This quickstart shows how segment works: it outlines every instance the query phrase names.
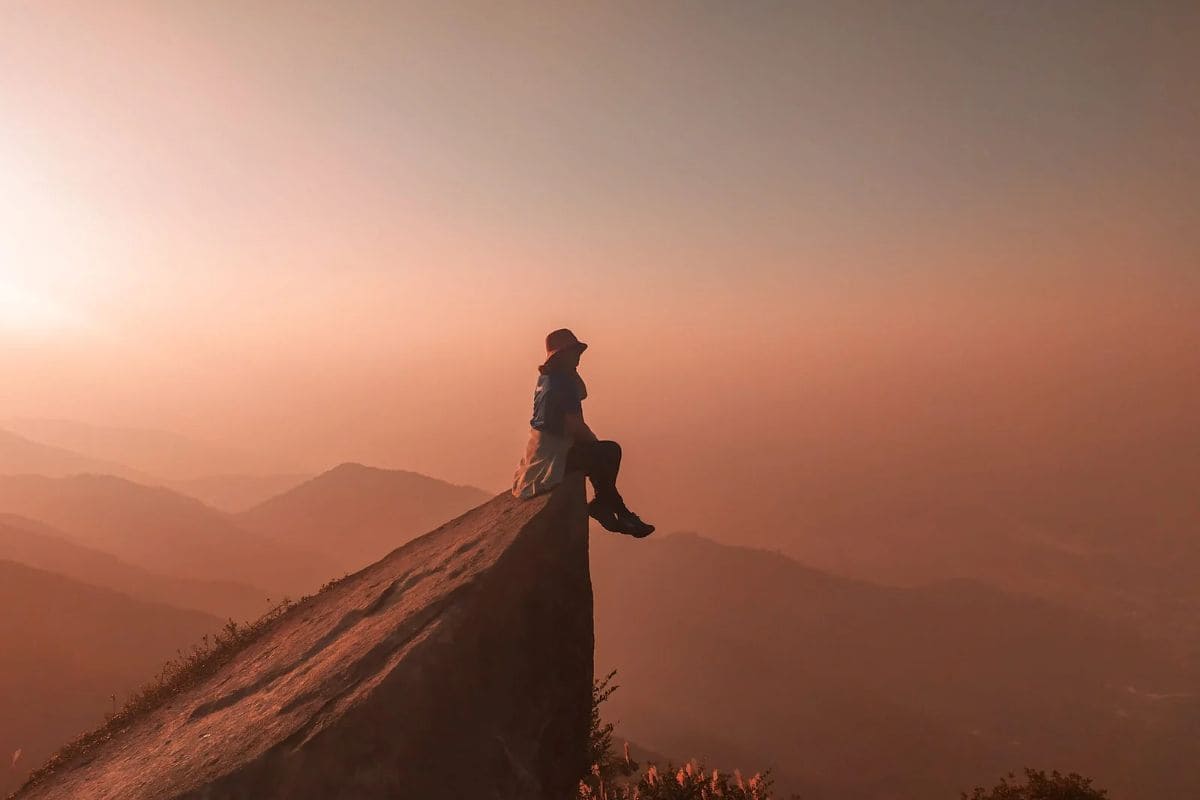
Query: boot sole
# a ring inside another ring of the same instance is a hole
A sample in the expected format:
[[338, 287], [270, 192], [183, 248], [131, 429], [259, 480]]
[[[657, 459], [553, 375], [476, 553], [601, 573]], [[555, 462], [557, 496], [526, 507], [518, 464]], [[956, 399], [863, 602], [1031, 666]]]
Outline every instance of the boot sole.
[[601, 515], [589, 513], [589, 517], [597, 522], [606, 530], [612, 532], [624, 533], [625, 531], [618, 526], [614, 517], [610, 519], [606, 519]]

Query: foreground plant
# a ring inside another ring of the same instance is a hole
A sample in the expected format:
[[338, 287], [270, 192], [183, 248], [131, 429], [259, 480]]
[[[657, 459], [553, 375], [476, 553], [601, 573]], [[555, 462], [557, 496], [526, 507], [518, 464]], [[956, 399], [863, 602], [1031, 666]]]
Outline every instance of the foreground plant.
[[593, 785], [586, 781], [581, 782], [579, 797], [583, 800], [718, 800], [770, 800], [773, 796], [771, 792], [772, 782], [767, 774], [758, 774], [746, 779], [736, 769], [731, 776], [714, 769], [710, 772], [700, 763], [694, 760], [677, 769], [669, 763], [661, 772], [656, 765], [649, 765], [635, 782], [613, 782], [609, 783], [599, 780]]
[[1064, 775], [1055, 770], [1049, 775], [1044, 771], [1025, 768], [1025, 783], [1016, 783], [1016, 777], [1011, 773], [990, 791], [978, 786], [969, 796], [966, 792], [961, 794], [961, 800], [1104, 800], [1108, 798], [1107, 791], [1092, 787], [1092, 779], [1073, 773]]
[[580, 800], [720, 800], [771, 800], [773, 782], [768, 772], [758, 773], [746, 779], [737, 769], [731, 774], [708, 768], [694, 759], [677, 768], [670, 761], [661, 770], [658, 765], [650, 764], [643, 769], [630, 756], [628, 742], [624, 746], [622, 755], [615, 754], [613, 744], [613, 724], [603, 722], [600, 706], [620, 687], [612, 683], [616, 670], [594, 682], [589, 750], [592, 765], [591, 772], [580, 781], [578, 796]]

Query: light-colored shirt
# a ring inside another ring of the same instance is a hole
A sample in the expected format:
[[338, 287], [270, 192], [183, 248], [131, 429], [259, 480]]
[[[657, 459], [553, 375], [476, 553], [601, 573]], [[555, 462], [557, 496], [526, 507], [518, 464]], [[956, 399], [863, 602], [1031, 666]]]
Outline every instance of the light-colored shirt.
[[568, 452], [573, 444], [573, 439], [533, 428], [531, 428], [526, 450], [514, 476], [513, 495], [519, 498], [529, 498], [552, 489], [563, 481], [566, 471], [566, 464]]

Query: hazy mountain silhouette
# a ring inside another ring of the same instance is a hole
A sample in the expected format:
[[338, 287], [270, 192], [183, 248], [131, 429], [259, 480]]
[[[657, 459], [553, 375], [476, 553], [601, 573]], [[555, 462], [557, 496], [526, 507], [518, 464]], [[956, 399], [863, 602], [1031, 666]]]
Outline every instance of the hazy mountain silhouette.
[[178, 492], [195, 498], [219, 510], [229, 513], [243, 512], [312, 478], [310, 474], [296, 474], [268, 475], [223, 474], [178, 481], [168, 481], [167, 485]]
[[961, 478], [932, 490], [920, 477], [897, 476], [858, 495], [803, 504], [804, 532], [793, 536], [789, 551], [804, 561], [846, 576], [911, 586], [947, 578], [969, 578], [1109, 616], [1175, 643], [1194, 657], [1200, 656], [1200, 538], [1200, 505], [1182, 483], [1200, 479], [1179, 457], [1173, 474], [1153, 473], [1133, 476], [1104, 464], [1068, 475], [991, 476], [989, 482], [975, 485]]
[[36, 521], [8, 514], [0, 514], [0, 558], [62, 575], [86, 583], [120, 592], [135, 598], [176, 607], [203, 611], [223, 618], [232, 618], [239, 621], [256, 618], [268, 610], [267, 591], [246, 585], [223, 581], [190, 580], [161, 575], [127, 563], [107, 553], [75, 544], [59, 531]]
[[474, 487], [454, 485], [413, 472], [374, 468], [346, 462], [234, 518], [245, 527], [271, 538], [325, 554], [331, 559], [331, 567], [344, 571], [356, 569], [375, 560], [417, 535], [479, 504], [490, 495]]
[[193, 499], [161, 487], [150, 487], [111, 476], [83, 475], [56, 479], [39, 476], [0, 476], [0, 510], [37, 520], [54, 527], [75, 542], [110, 554], [137, 566], [171, 576], [202, 580], [228, 580], [262, 587], [278, 597], [280, 592], [298, 593], [312, 590], [331, 575], [331, 567], [316, 555], [289, 544], [269, 540], [238, 527], [229, 517]]
[[1195, 499], [1200, 477], [1195, 446], [1163, 444], [1160, 457], [1152, 463], [1134, 452], [1038, 464], [1035, 454], [1013, 464], [1001, 461], [985, 473], [967, 469], [948, 457], [941, 462], [931, 455], [917, 470], [894, 463], [827, 475], [810, 475], [798, 483], [794, 507], [780, 510], [774, 530], [757, 530], [745, 537], [783, 549], [803, 562], [847, 576], [911, 586], [952, 577], [975, 578], [1007, 590], [1035, 595], [1130, 622], [1147, 632], [1189, 644], [1192, 654], [1200, 656], [1200, 505]]
[[[74, 451], [96, 459], [127, 464], [145, 474], [157, 476], [165, 480], [186, 480], [210, 475], [229, 473], [274, 474], [290, 471], [290, 466], [273, 457], [199, 440], [173, 432], [149, 429], [109, 427], [71, 420], [19, 418], [3, 422], [8, 429], [37, 441]], [[112, 470], [85, 470], [104, 472]]]
[[82, 473], [96, 473], [117, 475], [137, 480], [147, 480], [146, 476], [125, 465], [90, 457], [70, 450], [33, 441], [6, 430], [0, 430], [0, 475], [33, 474], [60, 477]]
[[[1196, 668], [1181, 668], [1174, 655], [1112, 615], [1108, 620], [1029, 596], [1011, 595], [971, 580], [949, 580], [904, 589], [838, 576], [808, 567], [775, 552], [722, 545], [698, 536], [680, 534], [637, 541], [595, 530], [591, 539], [598, 668], [618, 668], [621, 687], [604, 713], [626, 735], [669, 755], [707, 757], [715, 766], [775, 767], [783, 788], [803, 792], [806, 800], [880, 800], [897, 797], [954, 797], [960, 789], [1027, 764], [1082, 771], [1128, 800], [1191, 796], [1200, 790], [1200, 779], [1187, 765], [1200, 761], [1200, 701]], [[408, 473], [344, 464], [232, 518], [172, 492], [94, 476], [55, 481], [29, 477], [0, 479], [0, 510], [14, 497], [81, 527], [98, 543], [123, 544], [124, 520], [166, 519], [171, 537], [206, 541], [208, 526], [221, 522], [218, 551], [232, 548], [239, 535], [264, 544], [321, 550], [328, 573], [352, 569], [411, 538], [415, 519], [440, 513], [426, 528], [457, 515], [475, 490]], [[352, 578], [353, 593], [317, 622], [338, 622], [334, 643], [394, 601], [378, 581], [365, 580], [380, 564]], [[230, 672], [225, 679], [237, 698], [294, 689], [288, 681], [269, 682], [245, 696], [237, 688], [252, 677]], [[264, 782], [279, 778], [273, 748], [250, 768]], [[998, 573], [1019, 572], [1023, 550], [997, 562]], [[469, 569], [476, 544], [454, 551], [461, 569]], [[1042, 542], [1043, 547], [1092, 558], [1095, 553]], [[881, 537], [846, 544], [846, 548], [886, 546]], [[395, 602], [415, 602], [404, 582]], [[471, 515], [444, 527], [462, 531]], [[964, 560], [966, 544], [946, 554]], [[405, 573], [421, 586], [425, 571]], [[508, 515], [534, 506], [514, 502]], [[286, 637], [273, 639], [272, 647], [289, 647]], [[71, 780], [89, 781], [91, 766]], [[289, 633], [306, 642], [304, 625]], [[534, 587], [547, 575], [527, 576]]]
[[[100, 723], [113, 706], [110, 696], [116, 693], [118, 707], [127, 693], [149, 680], [165, 660], [221, 625], [219, 619], [202, 613], [149, 603], [41, 570], [0, 559], [0, 677], [0, 793], [8, 794], [24, 776], [69, 738]], [[19, 748], [22, 752], [14, 768], [9, 769], [10, 758]]]
[[552, 493], [530, 501], [518, 501], [508, 492], [419, 538], [287, 612], [242, 649], [184, 687], [164, 705], [119, 722], [96, 746], [58, 765], [19, 795], [23, 798], [114, 800], [261, 798], [373, 800], [387, 798], [493, 798], [497, 800], [565, 800], [588, 767], [587, 739], [591, 707], [593, 636], [586, 507], [582, 479], [574, 479]]
[[812, 799], [875, 800], [893, 797], [950, 797], [979, 778], [1035, 763], [1083, 771], [1130, 800], [1192, 795], [1200, 790], [1200, 774], [1177, 765], [1200, 762], [1196, 737], [1169, 735], [1199, 719], [1193, 684], [1168, 656], [1142, 637], [1116, 625], [1034, 599], [1003, 594], [976, 583], [960, 581], [913, 589], [897, 589], [835, 577], [771, 552], [721, 545], [691, 534], [636, 542], [597, 533], [592, 542], [599, 670], [618, 667], [621, 690], [612, 698], [610, 714], [628, 735], [668, 753], [707, 756], [717, 764], [775, 764], [783, 784]]

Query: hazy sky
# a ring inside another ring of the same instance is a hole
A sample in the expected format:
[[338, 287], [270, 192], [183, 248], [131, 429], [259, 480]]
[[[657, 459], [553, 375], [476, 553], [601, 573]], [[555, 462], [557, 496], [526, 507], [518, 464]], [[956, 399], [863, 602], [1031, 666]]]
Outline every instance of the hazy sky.
[[205, 2], [73, 3], [11, 0], [0, 7], [0, 413], [162, 427], [267, 450], [313, 469], [351, 458], [499, 488], [508, 480], [521, 446], [542, 335], [567, 324], [594, 345], [584, 364], [594, 428], [626, 442], [633, 482], [682, 527], [732, 512], [722, 493], [758, 497], [742, 483], [757, 468], [765, 477], [952, 431], [976, 446], [981, 432], [1089, 437], [1069, 423], [1083, 407], [1106, 437], [1132, 407], [1150, 410], [1128, 435], [1195, 433], [1196, 317], [1200, 310], [1200, 18], [1196, 3], [1015, 2], [586, 4]]

